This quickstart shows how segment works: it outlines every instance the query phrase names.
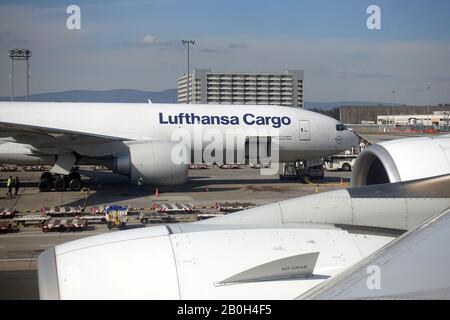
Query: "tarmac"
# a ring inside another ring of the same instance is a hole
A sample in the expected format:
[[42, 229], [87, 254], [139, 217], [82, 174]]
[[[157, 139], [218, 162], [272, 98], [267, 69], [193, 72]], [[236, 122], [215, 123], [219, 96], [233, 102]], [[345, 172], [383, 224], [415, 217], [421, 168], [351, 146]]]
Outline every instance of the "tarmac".
[[[23, 187], [19, 192], [18, 196], [10, 197], [6, 195], [6, 188], [0, 189], [0, 207], [13, 208], [23, 211], [38, 210], [42, 207], [63, 206], [95, 206], [114, 203], [126, 204], [138, 208], [151, 206], [153, 202], [191, 202], [199, 205], [213, 203], [219, 201], [247, 201], [254, 202], [259, 205], [269, 202], [300, 196], [311, 192], [311, 188], [296, 181], [280, 182], [277, 175], [261, 176], [259, 170], [246, 167], [239, 169], [222, 169], [215, 167], [208, 169], [190, 170], [188, 182], [180, 186], [144, 186], [143, 191], [134, 185], [130, 185], [127, 178], [107, 171], [102, 172], [87, 170], [80, 170], [85, 186], [90, 192], [73, 192], [72, 191], [40, 193], [37, 187], [41, 172], [0, 172], [0, 181], [5, 181], [10, 175], [14, 177], [18, 176]], [[332, 183], [339, 184], [341, 176], [337, 173], [328, 175], [323, 183]], [[155, 195], [157, 187], [159, 192], [159, 198]], [[349, 179], [349, 175], [344, 175], [345, 179]], [[328, 190], [332, 186], [323, 186]]]

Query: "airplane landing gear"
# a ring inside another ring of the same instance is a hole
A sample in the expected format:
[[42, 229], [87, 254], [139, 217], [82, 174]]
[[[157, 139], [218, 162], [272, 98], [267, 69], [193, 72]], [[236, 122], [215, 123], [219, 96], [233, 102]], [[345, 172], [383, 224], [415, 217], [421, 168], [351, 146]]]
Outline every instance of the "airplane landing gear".
[[51, 179], [47, 177], [41, 177], [40, 181], [38, 186], [40, 191], [43, 192], [47, 192], [51, 191], [51, 190], [53, 186], [52, 179]]
[[69, 186], [70, 190], [75, 191], [80, 191], [82, 188], [82, 183], [81, 178], [74, 178], [70, 180], [69, 181]]
[[59, 176], [59, 177], [56, 178], [54, 182], [54, 187], [55, 191], [59, 191], [60, 192], [65, 191], [67, 186], [66, 187], [66, 182], [64, 177]]
[[42, 192], [48, 192], [53, 189], [56, 191], [65, 191], [68, 187], [72, 191], [80, 191], [82, 188], [82, 184], [81, 177], [79, 173], [74, 171], [69, 174], [70, 175], [53, 174], [49, 172], [42, 173], [39, 183], [39, 190]]

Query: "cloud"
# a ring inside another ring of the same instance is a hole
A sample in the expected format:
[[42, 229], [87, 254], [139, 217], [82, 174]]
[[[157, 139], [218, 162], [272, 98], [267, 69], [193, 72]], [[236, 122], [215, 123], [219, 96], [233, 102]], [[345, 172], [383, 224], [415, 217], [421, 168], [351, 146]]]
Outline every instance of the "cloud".
[[156, 39], [153, 35], [147, 34], [149, 35], [145, 35], [142, 41], [143, 43], [147, 45], [151, 45], [156, 43]]
[[170, 48], [179, 49], [183, 48], [180, 41], [172, 40], [161, 40], [154, 36], [147, 33], [141, 40], [137, 40], [116, 42], [112, 43], [113, 46], [119, 46], [133, 48], [139, 48], [148, 47], [164, 49]]
[[430, 76], [425, 78], [429, 80], [429, 81], [436, 82], [446, 82], [444, 83], [450, 82], [450, 76], [440, 75], [436, 75], [438, 76]]
[[248, 48], [248, 45], [243, 43], [229, 43], [228, 46], [228, 48], [233, 49], [244, 49]]
[[346, 71], [338, 71], [333, 73], [332, 73], [336, 78], [345, 79], [387, 79], [394, 78], [394, 76], [389, 74], [375, 73], [366, 72]]
[[31, 43], [29, 42], [31, 41], [21, 39], [15, 34], [13, 32], [6, 30], [4, 31], [0, 31], [0, 44], [15, 45], [23, 45]]
[[198, 49], [195, 49], [195, 51], [207, 53], [223, 53], [227, 52], [227, 50], [212, 48], [202, 48]]

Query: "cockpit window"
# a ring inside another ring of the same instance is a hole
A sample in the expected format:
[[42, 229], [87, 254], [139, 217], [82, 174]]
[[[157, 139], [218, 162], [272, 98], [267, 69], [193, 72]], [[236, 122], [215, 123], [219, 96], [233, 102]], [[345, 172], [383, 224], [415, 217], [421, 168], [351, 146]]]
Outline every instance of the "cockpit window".
[[343, 124], [337, 124], [336, 126], [336, 130], [339, 131], [343, 131], [349, 129]]

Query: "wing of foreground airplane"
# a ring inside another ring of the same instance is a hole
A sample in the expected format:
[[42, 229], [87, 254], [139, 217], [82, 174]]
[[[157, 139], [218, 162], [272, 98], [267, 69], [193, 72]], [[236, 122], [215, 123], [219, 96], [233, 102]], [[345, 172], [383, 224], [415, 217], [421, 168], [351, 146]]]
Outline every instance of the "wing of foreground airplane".
[[431, 218], [417, 228], [405, 234], [334, 278], [326, 281], [302, 295], [297, 299], [450, 299], [450, 251], [448, 245], [450, 238], [450, 209]]
[[114, 137], [67, 130], [63, 129], [43, 127], [22, 124], [3, 122], [0, 121], [0, 138], [12, 138], [15, 142], [32, 145], [37, 148], [42, 147], [60, 147], [70, 149], [70, 146], [75, 145], [89, 145], [117, 141], [124, 141], [128, 139], [118, 137]]

